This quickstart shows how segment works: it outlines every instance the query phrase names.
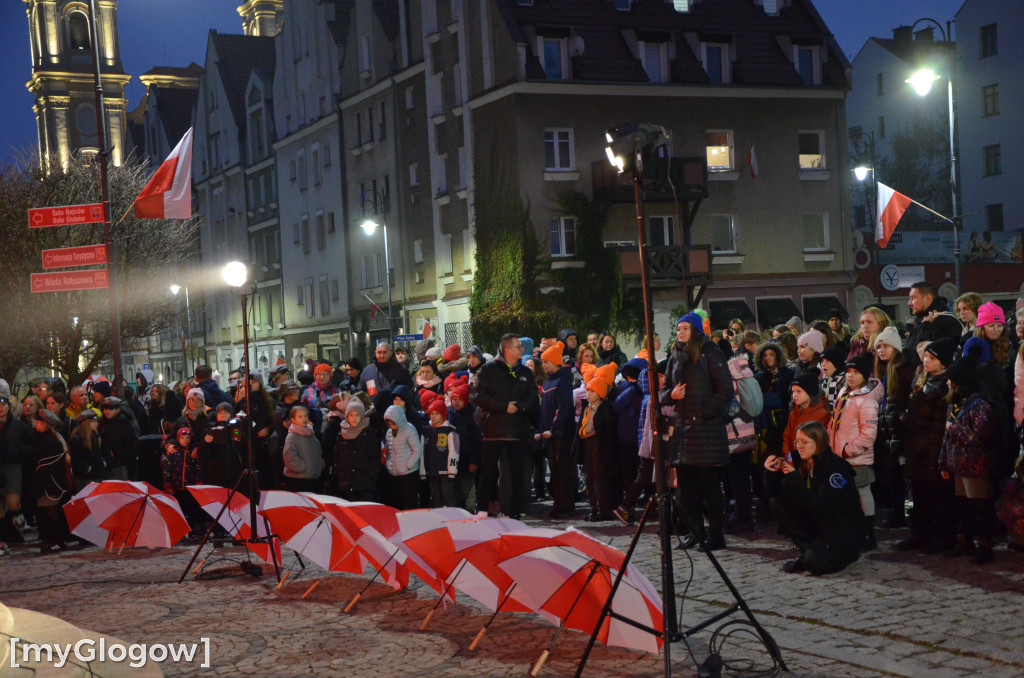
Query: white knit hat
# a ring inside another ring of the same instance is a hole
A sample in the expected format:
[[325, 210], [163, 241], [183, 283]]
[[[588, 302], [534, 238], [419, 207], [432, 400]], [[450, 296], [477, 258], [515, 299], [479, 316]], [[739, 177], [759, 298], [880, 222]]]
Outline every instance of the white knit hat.
[[798, 339], [798, 345], [807, 345], [813, 352], [820, 354], [824, 351], [824, 335], [817, 330], [811, 330], [801, 335]]
[[875, 336], [874, 345], [877, 346], [880, 342], [893, 348], [897, 351], [903, 353], [903, 342], [897, 330], [892, 326], [888, 326]]

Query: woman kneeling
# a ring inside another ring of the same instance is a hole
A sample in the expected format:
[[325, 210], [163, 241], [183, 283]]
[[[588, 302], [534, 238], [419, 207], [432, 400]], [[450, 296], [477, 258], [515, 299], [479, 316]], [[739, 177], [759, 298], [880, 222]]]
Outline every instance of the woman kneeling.
[[771, 498], [770, 507], [778, 523], [778, 531], [792, 539], [801, 553], [800, 557], [785, 564], [783, 569], [788, 572], [808, 571], [814, 574], [827, 574], [840, 571], [859, 557], [862, 534], [863, 515], [851, 465], [844, 459], [830, 451], [826, 428], [816, 420], [799, 426], [795, 435], [796, 457], [791, 460], [771, 455], [765, 462], [767, 490]]

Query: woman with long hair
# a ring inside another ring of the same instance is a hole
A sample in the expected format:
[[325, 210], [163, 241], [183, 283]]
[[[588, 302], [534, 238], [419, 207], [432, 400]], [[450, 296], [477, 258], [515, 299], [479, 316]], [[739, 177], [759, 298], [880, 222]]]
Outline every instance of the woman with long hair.
[[597, 349], [598, 355], [598, 367], [614, 363], [620, 367], [625, 365], [628, 360], [623, 352], [619, 347], [615, 335], [609, 332], [606, 332], [601, 335]]
[[798, 342], [796, 335], [788, 331], [779, 335], [775, 341], [784, 350], [786, 361], [787, 366], [796, 371], [799, 365]]
[[875, 444], [875, 459], [874, 466], [876, 477], [875, 489], [878, 496], [890, 508], [890, 514], [883, 525], [887, 528], [900, 528], [906, 525], [905, 503], [906, 499], [906, 488], [900, 458], [903, 454], [903, 446], [906, 439], [906, 416], [913, 385], [915, 367], [903, 353], [902, 340], [895, 328], [890, 325], [874, 337], [875, 355], [873, 371], [882, 386], [882, 398], [879, 409], [878, 431]]
[[872, 352], [874, 347], [873, 340], [876, 335], [884, 329], [892, 324], [891, 318], [884, 311], [876, 307], [868, 307], [862, 311], [859, 322], [860, 328], [850, 341], [850, 349], [846, 360], [865, 353]]
[[36, 435], [32, 482], [36, 503], [42, 554], [59, 552], [63, 549], [65, 540], [70, 536], [62, 507], [74, 494], [70, 453], [67, 443], [58, 432], [63, 426], [63, 422], [59, 416], [48, 410], [42, 409], [37, 413], [34, 423]]
[[977, 316], [979, 308], [984, 304], [983, 299], [979, 294], [972, 292], [966, 292], [956, 299], [954, 306], [956, 314], [964, 325], [964, 334], [972, 333], [977, 325]]
[[[672, 463], [678, 470], [680, 503], [692, 533], [682, 546], [690, 548], [704, 543], [711, 550], [725, 548], [723, 527], [724, 515], [724, 499], [722, 487], [722, 474], [729, 461], [726, 406], [733, 396], [732, 377], [721, 350], [704, 334], [703, 321], [696, 313], [689, 312], [677, 321], [676, 341], [669, 359], [666, 382], [662, 394], [664, 403], [674, 403], [674, 432], [671, 451]], [[709, 530], [705, 533], [704, 516], [708, 518]]]
[[828, 431], [819, 421], [809, 421], [800, 426], [795, 433], [794, 442], [796, 453], [785, 457], [771, 456], [765, 462], [766, 484], [772, 497], [771, 507], [778, 523], [779, 532], [790, 537], [800, 552], [800, 557], [783, 565], [784, 571], [792, 573], [806, 571], [816, 574], [827, 574], [841, 570], [859, 558], [862, 536], [859, 527], [862, 515], [855, 483], [855, 471], [847, 461], [830, 450]]

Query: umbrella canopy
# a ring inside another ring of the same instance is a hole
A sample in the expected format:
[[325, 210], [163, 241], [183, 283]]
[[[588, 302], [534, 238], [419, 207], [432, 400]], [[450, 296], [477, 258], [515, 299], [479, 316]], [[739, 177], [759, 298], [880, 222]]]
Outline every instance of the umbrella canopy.
[[[535, 610], [557, 618], [562, 626], [592, 633], [618, 571], [624, 563], [624, 553], [572, 528], [563, 532], [542, 527], [501, 534], [498, 566], [514, 580], [523, 600]], [[615, 613], [655, 630], [662, 629], [662, 601], [656, 590], [640, 571], [630, 563], [614, 598], [611, 609]], [[658, 652], [662, 641], [655, 635], [609, 616], [603, 622], [596, 639], [608, 645]]]
[[105, 548], [130, 546], [171, 547], [189, 532], [189, 527], [177, 500], [146, 482], [118, 481], [92, 482], [76, 495], [64, 508], [72, 533]]
[[[214, 519], [220, 513], [219, 524], [231, 535], [242, 540], [254, 538], [250, 523], [251, 519], [249, 499], [237, 491], [232, 497], [230, 505], [221, 513], [231, 491], [224, 487], [209, 485], [196, 485], [186, 487], [202, 508]], [[269, 545], [265, 543], [253, 543], [243, 542], [248, 549], [267, 563], [274, 563]], [[267, 519], [257, 519], [256, 537], [262, 538], [271, 534]], [[275, 562], [281, 563], [280, 540], [273, 539]]]
[[327, 512], [327, 505], [309, 495], [277, 490], [262, 491], [258, 513], [269, 521], [271, 528], [280, 538], [284, 545], [306, 556], [325, 570], [362, 574], [366, 563], [354, 547], [354, 538]]

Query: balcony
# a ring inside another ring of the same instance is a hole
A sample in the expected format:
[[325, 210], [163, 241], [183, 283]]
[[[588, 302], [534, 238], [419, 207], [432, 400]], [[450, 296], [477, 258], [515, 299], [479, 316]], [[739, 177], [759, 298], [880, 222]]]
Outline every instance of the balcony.
[[[650, 161], [645, 178], [645, 200], [649, 202], [674, 202], [672, 184], [680, 201], [700, 200], [708, 196], [706, 159], [702, 157], [672, 157], [670, 158], [655, 158]], [[633, 176], [629, 173], [618, 174], [616, 169], [606, 160], [592, 162], [593, 194], [595, 199], [607, 202], [634, 202]]]
[[[710, 284], [712, 279], [711, 268], [711, 245], [693, 245], [687, 254], [681, 246], [647, 246], [649, 266], [648, 273], [651, 288], [669, 288], [678, 286], [685, 282], [690, 287]], [[618, 247], [622, 278], [627, 285], [633, 287], [639, 286], [641, 281], [641, 270], [638, 247]]]

